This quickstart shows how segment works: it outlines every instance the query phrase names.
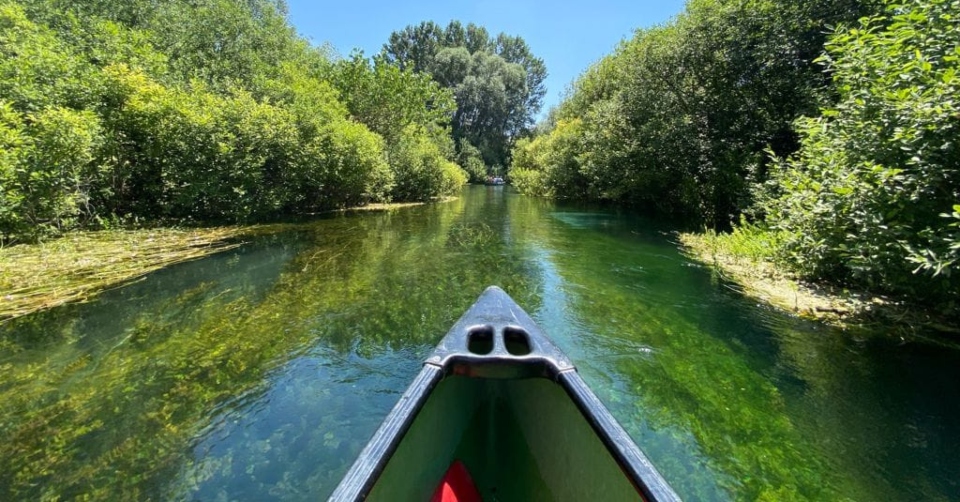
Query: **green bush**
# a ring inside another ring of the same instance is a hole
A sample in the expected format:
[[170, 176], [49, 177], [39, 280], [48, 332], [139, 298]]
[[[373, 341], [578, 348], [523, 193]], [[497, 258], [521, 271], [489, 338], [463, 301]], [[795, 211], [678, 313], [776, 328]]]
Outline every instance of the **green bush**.
[[457, 159], [458, 164], [464, 169], [468, 176], [468, 181], [474, 183], [484, 182], [488, 174], [488, 170], [483, 160], [480, 150], [466, 139], [462, 137], [457, 143], [458, 148]]
[[92, 215], [90, 204], [91, 186], [95, 184], [100, 174], [94, 166], [95, 153], [102, 139], [102, 133], [98, 120], [91, 112], [51, 107], [24, 117], [14, 111], [7, 103], [0, 101], [0, 192], [0, 236], [9, 239], [14, 236], [33, 238], [61, 232], [76, 225], [78, 220]]
[[109, 68], [111, 87], [123, 106], [116, 106], [112, 124], [123, 138], [132, 138], [127, 149], [120, 146], [121, 165], [129, 167], [124, 180], [131, 200], [137, 201], [134, 212], [141, 213], [151, 206], [161, 214], [181, 218], [241, 220], [289, 211], [313, 211], [384, 199], [392, 178], [384, 160], [382, 139], [363, 126], [340, 116], [344, 109], [334, 101], [325, 104], [322, 99], [329, 87], [322, 85], [304, 90], [290, 89], [286, 99], [275, 105], [259, 101], [240, 89], [227, 96], [214, 94], [196, 81], [189, 90], [170, 89], [122, 66]]
[[30, 21], [21, 6], [3, 1], [0, 5], [0, 95], [18, 111], [24, 113], [38, 112], [52, 105], [80, 109], [96, 101], [98, 90], [95, 69], [80, 58], [49, 29]]
[[538, 191], [556, 196], [607, 200], [715, 228], [724, 228], [738, 219], [741, 211], [751, 206], [751, 180], [764, 179], [769, 161], [764, 151], [769, 148], [780, 156], [791, 154], [797, 147], [793, 121], [801, 115], [815, 112], [821, 98], [829, 95], [829, 83], [813, 60], [822, 49], [827, 25], [854, 20], [873, 9], [874, 0], [696, 0], [687, 3], [685, 11], [665, 25], [639, 31], [612, 53], [584, 72], [555, 113], [556, 125], [545, 132], [549, 136], [563, 136], [543, 143], [550, 159], [539, 178], [546, 186]]
[[[199, 221], [250, 221], [386, 200], [394, 193], [394, 176], [403, 178], [402, 198], [423, 200], [452, 193], [463, 183], [464, 173], [451, 161], [456, 154], [448, 123], [455, 108], [451, 91], [442, 88], [427, 75], [399, 69], [380, 58], [371, 62], [359, 56], [336, 64], [323, 49], [312, 47], [287, 23], [282, 3], [271, 0], [232, 1], [214, 0], [152, 2], [148, 0], [80, 2], [0, 0], [0, 239], [7, 242], [105, 222], [165, 218]], [[387, 148], [397, 157], [393, 167], [387, 162]]]
[[388, 154], [390, 166], [393, 171], [395, 184], [391, 193], [394, 200], [407, 201], [422, 201], [453, 194], [467, 182], [467, 175], [459, 166], [448, 160], [436, 142], [432, 140], [424, 129], [416, 126], [410, 126], [405, 129], [399, 140], [389, 147]]
[[200, 116], [189, 112], [182, 114], [189, 122], [182, 125], [198, 140], [181, 153], [201, 161], [191, 163], [186, 159], [164, 176], [165, 185], [173, 189], [170, 199], [171, 210], [180, 212], [175, 216], [189, 216], [204, 219], [228, 219], [241, 221], [276, 213], [287, 203], [286, 194], [277, 187], [288, 158], [298, 146], [296, 125], [292, 114], [281, 108], [255, 100], [248, 92], [237, 90], [229, 96], [212, 96], [197, 89], [185, 96], [184, 104], [191, 110], [200, 110]]
[[393, 182], [393, 176], [385, 160], [383, 140], [363, 125], [346, 120], [339, 120], [328, 125], [310, 142], [304, 145], [305, 152], [296, 168], [299, 182], [296, 191], [302, 199], [298, 210], [310, 210], [350, 206], [368, 202], [385, 200]]
[[906, 5], [892, 5], [887, 16], [864, 19], [859, 27], [839, 30], [828, 44], [826, 60], [840, 96], [836, 106], [823, 111], [821, 116], [798, 121], [803, 147], [796, 156], [775, 168], [766, 198], [760, 205], [770, 225], [789, 235], [785, 248], [787, 257], [804, 275], [849, 283], [953, 308], [960, 290], [960, 277], [951, 273], [957, 265], [956, 220], [950, 216], [960, 198], [960, 148], [956, 145], [960, 127], [960, 80], [957, 76], [960, 57], [960, 24], [956, 23], [960, 2], [947, 0], [926, 0]]
[[24, 138], [23, 123], [20, 115], [13, 110], [9, 102], [0, 100], [0, 244], [12, 239], [24, 228], [23, 218], [19, 211], [23, 198], [23, 193], [18, 188], [18, 172], [22, 169], [23, 145], [28, 138]]

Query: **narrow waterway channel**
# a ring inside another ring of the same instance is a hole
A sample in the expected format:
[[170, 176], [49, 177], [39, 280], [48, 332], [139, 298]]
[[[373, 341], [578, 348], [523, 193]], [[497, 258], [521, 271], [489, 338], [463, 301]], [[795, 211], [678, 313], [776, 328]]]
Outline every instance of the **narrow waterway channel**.
[[235, 250], [158, 272], [135, 284], [107, 292], [92, 303], [69, 306], [0, 324], [0, 500], [74, 499], [123, 500], [318, 500], [326, 497], [419, 368], [422, 358], [487, 285], [498, 284], [529, 312], [578, 365], [580, 371], [678, 492], [687, 500], [960, 500], [960, 351], [920, 340], [905, 341], [885, 333], [853, 336], [780, 314], [747, 300], [705, 268], [680, 254], [665, 228], [628, 214], [566, 206], [516, 195], [505, 187], [470, 187], [457, 201], [393, 211], [332, 215], [282, 234], [259, 238]]

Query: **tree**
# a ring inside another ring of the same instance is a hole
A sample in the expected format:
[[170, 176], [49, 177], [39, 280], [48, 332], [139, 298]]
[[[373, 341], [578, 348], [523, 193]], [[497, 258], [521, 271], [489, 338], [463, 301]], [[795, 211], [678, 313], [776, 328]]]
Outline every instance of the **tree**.
[[418, 73], [389, 64], [381, 55], [368, 60], [360, 51], [348, 58], [337, 62], [332, 70], [332, 81], [340, 91], [351, 115], [390, 142], [398, 139], [405, 128], [412, 124], [430, 129], [443, 127], [448, 124], [456, 108], [453, 93], [432, 80], [428, 75]]
[[522, 38], [501, 34], [492, 38], [487, 30], [471, 23], [464, 27], [459, 21], [453, 21], [445, 29], [432, 22], [424, 22], [416, 26], [409, 26], [391, 35], [382, 52], [383, 59], [403, 69], [410, 68], [417, 72], [429, 73], [436, 82], [452, 91], [456, 98], [457, 109], [453, 119], [453, 136], [460, 145], [465, 140], [479, 149], [486, 165], [508, 165], [512, 143], [527, 132], [540, 109], [545, 91], [543, 83], [546, 76], [546, 70], [542, 60], [534, 56]]
[[[290, 27], [282, 0], [96, 0], [88, 2], [57, 0], [2, 0], [0, 4], [0, 242], [40, 238], [74, 228], [134, 219], [172, 218], [191, 221], [250, 221], [274, 218], [283, 213], [310, 212], [408, 196], [418, 200], [448, 194], [459, 188], [462, 172], [452, 161], [456, 155], [449, 124], [455, 109], [453, 94], [426, 75], [400, 69], [379, 57], [369, 62], [360, 55], [345, 61], [332, 61], [326, 49], [312, 47]], [[423, 192], [395, 190], [397, 186], [415, 186], [422, 173]]]
[[422, 127], [411, 125], [402, 131], [401, 137], [389, 149], [389, 161], [395, 173], [396, 184], [393, 190], [394, 196], [402, 200], [413, 200], [424, 201], [451, 194], [460, 188], [467, 180], [467, 175], [458, 165], [446, 159], [436, 144]]
[[548, 187], [547, 192], [574, 194], [643, 207], [651, 212], [719, 228], [727, 227], [751, 206], [751, 181], [766, 179], [771, 149], [777, 157], [790, 154], [798, 147], [793, 121], [804, 113], [814, 112], [823, 99], [830, 99], [829, 84], [821, 75], [821, 68], [812, 61], [824, 40], [826, 26], [871, 12], [871, 1], [845, 0], [789, 2], [782, 0], [697, 0], [689, 3], [685, 12], [666, 25], [637, 32], [634, 37], [584, 73], [557, 111], [558, 122], [582, 121], [576, 161], [582, 177], [544, 178], [586, 183], [582, 190], [568, 187]]

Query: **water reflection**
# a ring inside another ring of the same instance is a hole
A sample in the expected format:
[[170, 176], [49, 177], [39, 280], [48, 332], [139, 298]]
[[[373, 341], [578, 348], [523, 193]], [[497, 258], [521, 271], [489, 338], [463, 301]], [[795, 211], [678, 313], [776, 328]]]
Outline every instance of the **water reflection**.
[[960, 498], [955, 459], [960, 450], [960, 358], [953, 348], [874, 335], [857, 337], [804, 323], [746, 301], [706, 269], [679, 255], [661, 225], [616, 212], [562, 206], [519, 196], [502, 187], [474, 187], [454, 202], [381, 213], [335, 215], [211, 258], [173, 267], [86, 305], [69, 306], [0, 326], [0, 435], [0, 500], [41, 498], [313, 500], [325, 498], [418, 369], [423, 357], [488, 284], [502, 285], [574, 359], [587, 380], [682, 495], [691, 500], [838, 500], [905, 499], [948, 500]]

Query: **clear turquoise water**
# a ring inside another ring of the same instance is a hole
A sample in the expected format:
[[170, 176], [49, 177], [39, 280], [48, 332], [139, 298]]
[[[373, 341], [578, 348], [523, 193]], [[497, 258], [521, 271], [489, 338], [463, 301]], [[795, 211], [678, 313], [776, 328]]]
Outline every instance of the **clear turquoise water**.
[[795, 319], [751, 302], [702, 266], [679, 254], [666, 225], [613, 211], [561, 205], [516, 195], [503, 187], [471, 187], [455, 202], [377, 213], [369, 212], [325, 217], [284, 234], [258, 238], [233, 251], [163, 270], [140, 282], [105, 293], [93, 303], [63, 307], [0, 326], [0, 494], [2, 500], [70, 499], [313, 500], [325, 498], [417, 371], [423, 357], [487, 285], [498, 284], [513, 296], [573, 359], [588, 382], [681, 495], [689, 500], [960, 500], [960, 352], [955, 347], [891, 333], [849, 334]]

